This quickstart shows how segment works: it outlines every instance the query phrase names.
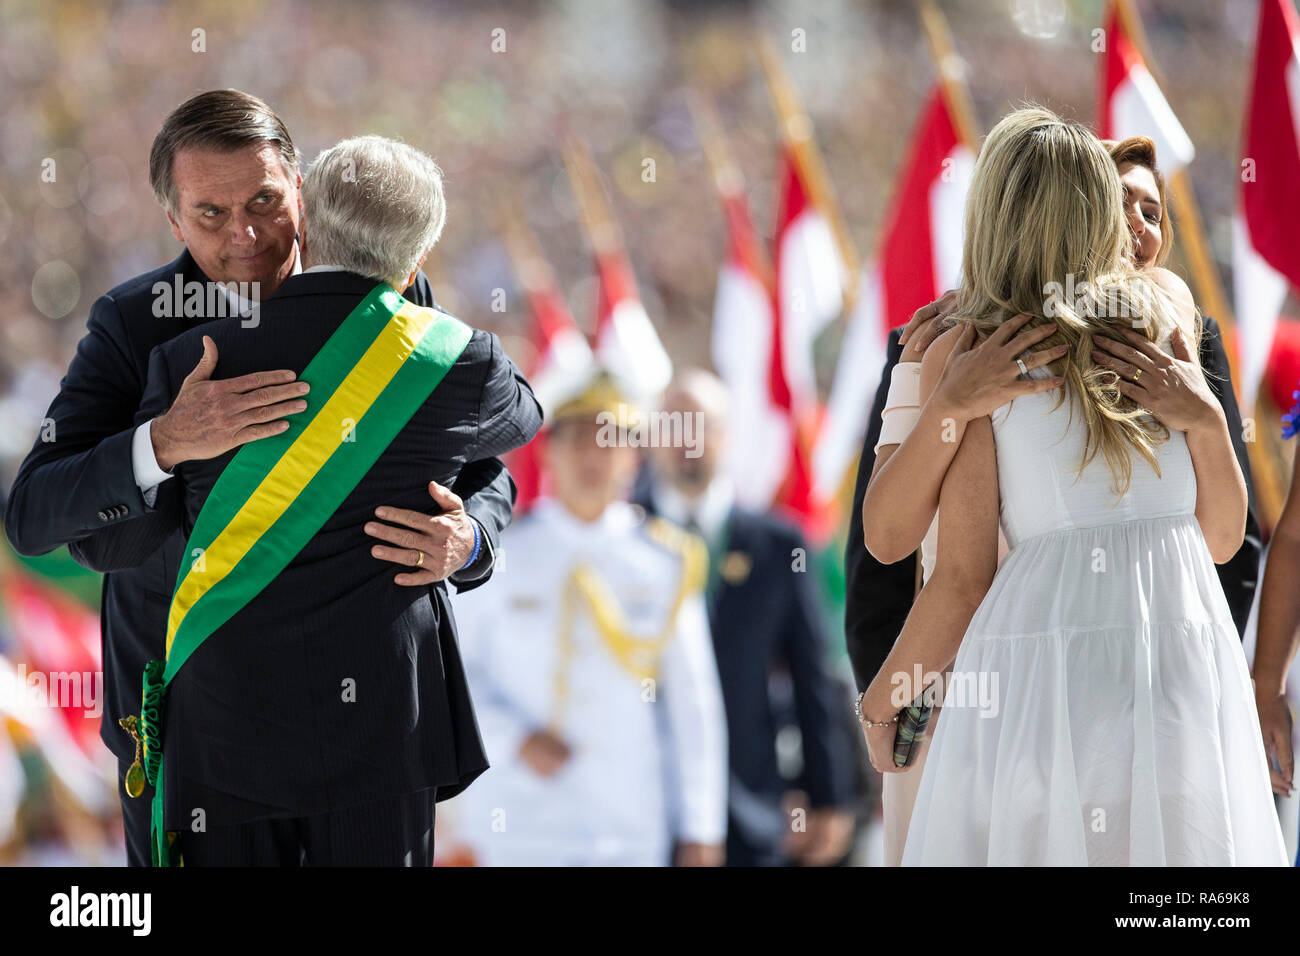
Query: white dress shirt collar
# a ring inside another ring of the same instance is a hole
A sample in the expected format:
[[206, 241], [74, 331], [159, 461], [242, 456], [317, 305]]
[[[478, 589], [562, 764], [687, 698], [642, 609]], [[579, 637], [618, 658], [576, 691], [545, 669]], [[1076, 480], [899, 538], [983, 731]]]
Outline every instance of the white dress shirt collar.
[[[227, 297], [234, 315], [249, 317], [261, 302], [247, 300], [237, 293], [233, 284], [220, 285]], [[301, 274], [302, 268], [300, 251], [297, 241], [295, 240], [293, 253], [294, 261], [289, 277]]]

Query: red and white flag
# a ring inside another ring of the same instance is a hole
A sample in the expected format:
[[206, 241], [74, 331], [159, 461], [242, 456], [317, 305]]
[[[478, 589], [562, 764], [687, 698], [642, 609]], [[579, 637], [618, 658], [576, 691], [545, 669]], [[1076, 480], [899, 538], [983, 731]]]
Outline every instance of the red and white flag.
[[[532, 339], [536, 354], [526, 374], [545, 415], [573, 388], [572, 383], [586, 380], [595, 361], [586, 337], [578, 326], [559, 290], [555, 287], [548, 271], [537, 261], [525, 260], [519, 263], [523, 286], [533, 318]], [[544, 438], [540, 434], [527, 444], [509, 453], [504, 461], [517, 487], [515, 508], [518, 513], [525, 512], [543, 491], [540, 446]]]
[[1262, 0], [1253, 80], [1243, 140], [1239, 201], [1233, 229], [1234, 300], [1238, 326], [1243, 415], [1251, 414], [1268, 359], [1279, 312], [1286, 297], [1288, 284], [1300, 289], [1300, 245], [1291, 233], [1300, 219], [1300, 21], [1290, 0]]
[[960, 278], [965, 202], [975, 161], [974, 151], [962, 141], [941, 87], [936, 87], [925, 103], [881, 238], [876, 260], [864, 270], [857, 301], [842, 343], [828, 406], [814, 453], [815, 494], [817, 502], [831, 501], [849, 469], [855, 465], [867, 427], [873, 398], [883, 369], [889, 331], [906, 323], [915, 311], [957, 284]]
[[1193, 145], [1145, 64], [1125, 14], [1130, 8], [1120, 9], [1128, 0], [1110, 4], [1105, 30], [1105, 50], [1101, 68], [1100, 100], [1098, 114], [1098, 131], [1101, 138], [1119, 140], [1134, 136], [1147, 136], [1155, 143], [1157, 160], [1165, 174], [1171, 175], [1189, 164], [1195, 155]]
[[792, 397], [794, 411], [801, 419], [813, 416], [818, 408], [812, 346], [817, 334], [842, 311], [844, 286], [843, 261], [828, 218], [813, 202], [812, 193], [792, 147], [787, 143], [781, 152], [779, 179], [780, 188], [776, 232], [776, 273], [777, 331], [785, 380]]
[[672, 363], [640, 299], [631, 266], [620, 246], [596, 253], [598, 298], [595, 351], [598, 362], [616, 376], [638, 402], [651, 402], [656, 400], [672, 378]]
[[40, 579], [15, 568], [0, 577], [0, 606], [3, 610], [3, 626], [15, 639], [15, 657], [29, 673], [38, 675], [52, 695], [48, 701], [57, 712], [67, 733], [87, 755], [98, 755], [101, 749], [99, 734], [103, 701], [103, 676], [99, 619], [92, 611]]
[[789, 423], [786, 473], [774, 503], [789, 513], [812, 539], [820, 539], [828, 529], [829, 512], [814, 499], [812, 453], [823, 411], [817, 393], [812, 346], [819, 332], [842, 312], [846, 269], [827, 214], [813, 201], [813, 192], [793, 146], [787, 142], [781, 152], [779, 181], [780, 185], [775, 243], [775, 309], [769, 378], [771, 403]]
[[771, 507], [790, 468], [794, 450], [792, 439], [794, 432], [788, 408], [775, 403], [772, 386], [775, 314], [771, 284], [765, 280], [761, 263], [764, 255], [751, 219], [746, 197], [740, 188], [721, 194], [728, 227], [728, 254], [720, 270], [715, 295], [711, 335], [713, 364], [731, 392], [725, 467], [733, 482], [739, 504], [761, 510]]

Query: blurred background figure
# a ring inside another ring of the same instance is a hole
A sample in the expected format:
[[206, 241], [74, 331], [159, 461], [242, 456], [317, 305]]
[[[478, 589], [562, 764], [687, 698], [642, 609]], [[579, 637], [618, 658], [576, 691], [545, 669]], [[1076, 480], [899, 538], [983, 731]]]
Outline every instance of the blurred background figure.
[[707, 558], [699, 541], [624, 501], [640, 457], [622, 423], [636, 427], [642, 416], [608, 373], [594, 369], [570, 384], [567, 396], [548, 401], [543, 463], [551, 492], [502, 536], [502, 562], [491, 589], [457, 596], [455, 607], [469, 681], [491, 768], [456, 799], [457, 839], [470, 847], [475, 862], [492, 865], [721, 865], [726, 822], [726, 725], [703, 595]]
[[[819, 602], [808, 566], [808, 546], [797, 528], [781, 519], [736, 505], [733, 483], [719, 468], [726, 452], [729, 395], [721, 379], [705, 370], [688, 368], [675, 379], [663, 398], [659, 442], [651, 454], [653, 479], [637, 498], [650, 511], [703, 538], [710, 556], [706, 592], [712, 636], [727, 715], [730, 765], [727, 866], [832, 864], [847, 856], [854, 830], [852, 754], [841, 716], [852, 700], [846, 686], [829, 672]], [[778, 734], [790, 728], [798, 735], [801, 767], [796, 779], [784, 776], [778, 758]]]
[[97, 618], [90, 609], [97, 597], [98, 576], [77, 566], [66, 553], [25, 560], [0, 541], [0, 865], [126, 865], [122, 828], [115, 792], [115, 761], [98, 739], [99, 720], [104, 702]]

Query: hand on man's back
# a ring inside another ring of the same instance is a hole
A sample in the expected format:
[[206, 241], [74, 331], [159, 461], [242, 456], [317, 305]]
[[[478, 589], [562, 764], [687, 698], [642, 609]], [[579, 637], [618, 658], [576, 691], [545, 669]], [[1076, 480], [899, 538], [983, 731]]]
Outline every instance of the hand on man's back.
[[297, 376], [291, 369], [253, 373], [227, 380], [213, 380], [211, 376], [217, 365], [217, 348], [211, 337], [203, 336], [204, 352], [198, 364], [186, 378], [170, 409], [152, 422], [150, 433], [158, 466], [167, 472], [182, 461], [213, 459], [242, 444], [281, 433], [290, 426], [283, 417], [306, 410], [309, 384], [295, 380]]

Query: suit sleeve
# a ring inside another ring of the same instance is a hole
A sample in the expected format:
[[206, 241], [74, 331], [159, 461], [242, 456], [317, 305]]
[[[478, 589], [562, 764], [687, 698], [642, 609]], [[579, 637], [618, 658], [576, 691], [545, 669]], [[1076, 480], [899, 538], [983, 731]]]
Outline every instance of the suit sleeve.
[[479, 526], [482, 534], [481, 552], [477, 559], [468, 567], [451, 575], [450, 579], [459, 593], [481, 586], [491, 577], [501, 534], [511, 522], [517, 490], [514, 482], [505, 466], [498, 457], [471, 461], [460, 471], [452, 490], [463, 500], [466, 511]]
[[[161, 547], [173, 532], [182, 526], [184, 502], [183, 487], [180, 478], [174, 478], [160, 485], [153, 505], [145, 515], [133, 521], [114, 524], [70, 545], [70, 551], [79, 562], [95, 571], [108, 572], [139, 566]], [[172, 404], [174, 396], [165, 346], [154, 347], [150, 356], [145, 390], [135, 420], [137, 425], [147, 422], [166, 411]]]
[[660, 697], [666, 712], [658, 723], [659, 733], [665, 737], [665, 752], [670, 755], [670, 815], [678, 842], [721, 844], [726, 839], [728, 763], [726, 719], [703, 593], [688, 595], [678, 612], [676, 633], [664, 653], [661, 670], [662, 690]]
[[861, 522], [862, 504], [875, 461], [874, 447], [880, 435], [881, 421], [893, 369], [903, 352], [899, 340], [900, 330], [896, 329], [889, 336], [886, 363], [870, 414], [867, 433], [860, 459], [847, 538], [845, 560], [846, 588], [845, 623], [847, 649], [858, 690], [865, 690], [888, 655], [911, 609], [915, 587], [916, 554], [890, 565], [883, 565], [874, 559], [866, 549]]
[[502, 349], [498, 337], [489, 333], [489, 357], [478, 406], [475, 442], [467, 455], [454, 489], [465, 503], [466, 510], [479, 526], [483, 535], [483, 551], [473, 565], [450, 577], [458, 593], [480, 586], [489, 579], [501, 533], [511, 522], [516, 491], [515, 485], [499, 456], [530, 441], [541, 426], [541, 409], [524, 377]]
[[[478, 525], [482, 534], [482, 542], [480, 556], [468, 567], [451, 575], [449, 579], [459, 594], [480, 586], [492, 577], [500, 535], [510, 523], [517, 489], [503, 463], [495, 456], [466, 462], [452, 489], [464, 502], [466, 512]], [[405, 298], [419, 306], [439, 309], [428, 276], [419, 269], [412, 284], [403, 293]]]
[[491, 348], [487, 372], [480, 397], [476, 441], [467, 458], [468, 462], [500, 456], [530, 442], [542, 425], [542, 410], [528, 383], [513, 361], [505, 353], [496, 334], [489, 334]]
[[[812, 574], [793, 574], [794, 589], [783, 630], [785, 637], [785, 653], [792, 680], [804, 760], [804, 779], [811, 807], [848, 806], [856, 801], [851, 772], [851, 756], [843, 725], [836, 709], [847, 706], [849, 702], [838, 699], [841, 691], [828, 672], [820, 611]], [[787, 558], [795, 548], [807, 549], [805, 543], [797, 533], [789, 540], [783, 555]]]
[[1249, 458], [1243, 435], [1243, 424], [1218, 323], [1212, 318], [1206, 316], [1200, 351], [1202, 365], [1207, 371], [1207, 381], [1222, 405], [1233, 445], [1248, 490], [1248, 508], [1243, 544], [1232, 558], [1216, 567], [1239, 634], [1243, 636], [1258, 583], [1258, 575], [1262, 546], [1262, 538], [1257, 516], [1255, 492]]
[[143, 384], [130, 352], [125, 325], [115, 300], [105, 295], [93, 304], [86, 333], [50, 406], [35, 445], [19, 469], [5, 508], [5, 529], [10, 542], [21, 555], [42, 554], [106, 528], [109, 523], [126, 523], [150, 510], [135, 482], [132, 458], [133, 422]]

